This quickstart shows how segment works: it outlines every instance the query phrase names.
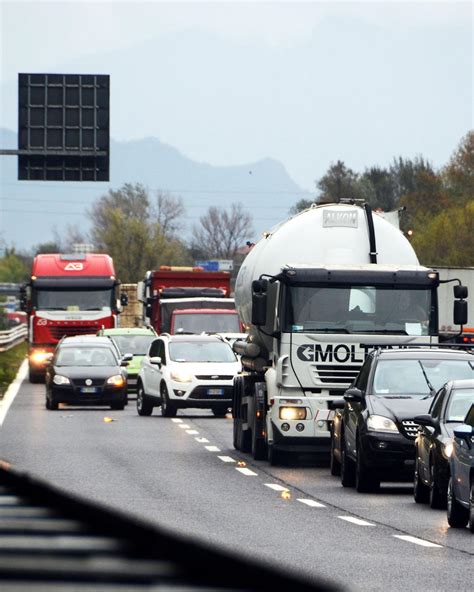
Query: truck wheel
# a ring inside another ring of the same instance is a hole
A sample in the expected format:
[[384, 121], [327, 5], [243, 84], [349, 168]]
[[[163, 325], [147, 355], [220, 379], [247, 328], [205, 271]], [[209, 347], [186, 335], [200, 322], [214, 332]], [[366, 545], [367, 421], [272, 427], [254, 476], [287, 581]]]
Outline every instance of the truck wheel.
[[271, 466], [275, 466], [280, 465], [282, 461], [283, 453], [280, 451], [275, 449], [273, 445], [268, 445], [268, 460]]
[[418, 453], [416, 452], [415, 468], [414, 473], [414, 498], [416, 503], [427, 503], [429, 500], [429, 489], [422, 481], [420, 477], [420, 470], [418, 458]]
[[[447, 519], [450, 526], [454, 528], [462, 528], [466, 526], [470, 517], [470, 510], [463, 506], [456, 500], [453, 489], [453, 480], [451, 475], [448, 482], [447, 503]], [[472, 485], [471, 487], [471, 495], [472, 493]]]
[[59, 406], [58, 402], [51, 396], [46, 395], [45, 405], [47, 410], [58, 410], [58, 406]]
[[113, 410], [123, 410], [125, 406], [125, 400], [123, 399], [120, 401], [118, 401], [111, 404], [110, 407]]
[[436, 479], [436, 475], [437, 473], [434, 460], [433, 458], [430, 464], [430, 477], [429, 500], [429, 504], [431, 508], [436, 509], [445, 509], [447, 502], [447, 496], [446, 491], [441, 491], [438, 486]]
[[144, 389], [141, 383], [139, 383], [137, 391], [137, 398], [136, 402], [137, 412], [139, 416], [150, 416], [153, 411], [153, 406], [144, 391]]
[[163, 417], [168, 417], [168, 418], [176, 416], [177, 410], [176, 406], [170, 401], [167, 386], [163, 383], [160, 388], [161, 394], [161, 413]]
[[342, 436], [341, 445], [341, 483], [343, 487], [354, 487], [355, 483], [355, 470], [354, 461], [348, 457], [346, 446], [345, 438]]
[[43, 383], [44, 381], [44, 377], [42, 374], [34, 372], [30, 368], [29, 373], [29, 382], [33, 384], [39, 383]]
[[251, 437], [251, 450], [254, 460], [263, 460], [267, 459], [268, 454], [267, 449], [267, 445], [263, 436], [258, 437], [254, 430], [252, 430]]
[[335, 439], [333, 433], [331, 433], [331, 437], [330, 460], [330, 469], [331, 475], [336, 476], [341, 476], [341, 465], [340, 461], [336, 458], [335, 453], [335, 445], [334, 441]]

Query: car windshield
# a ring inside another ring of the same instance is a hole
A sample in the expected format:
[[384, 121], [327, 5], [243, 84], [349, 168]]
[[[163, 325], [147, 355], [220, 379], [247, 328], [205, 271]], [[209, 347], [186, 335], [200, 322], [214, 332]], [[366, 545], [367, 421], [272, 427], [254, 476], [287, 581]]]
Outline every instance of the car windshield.
[[173, 331], [175, 334], [184, 333], [191, 333], [198, 334], [203, 332], [212, 333], [237, 333], [241, 331], [238, 314], [234, 313], [201, 313], [198, 312], [194, 313], [179, 313], [175, 315], [173, 326]]
[[87, 366], [91, 367], [104, 366], [114, 366], [118, 365], [118, 361], [111, 349], [107, 347], [90, 347], [85, 346], [81, 347], [68, 347], [60, 348], [55, 363], [56, 366]]
[[474, 388], [465, 388], [463, 389], [453, 389], [450, 399], [446, 414], [446, 421], [451, 422], [464, 422], [467, 414], [474, 402]]
[[448, 381], [458, 379], [474, 379], [474, 368], [468, 360], [400, 359], [398, 360], [379, 360], [375, 371], [373, 391], [375, 395], [417, 395], [426, 396], [438, 390]]
[[418, 336], [434, 334], [435, 330], [431, 307], [431, 292], [427, 289], [391, 288], [384, 286], [313, 287], [309, 286], [292, 286], [287, 288], [284, 327], [284, 332], [359, 333], [397, 334]]
[[136, 355], [146, 355], [147, 352], [151, 343], [157, 336], [151, 335], [131, 335], [114, 335], [111, 337], [117, 346], [122, 355], [129, 353]]
[[236, 358], [231, 348], [228, 344], [221, 342], [204, 342], [194, 341], [192, 342], [173, 342], [169, 344], [170, 360], [178, 362], [235, 362]]

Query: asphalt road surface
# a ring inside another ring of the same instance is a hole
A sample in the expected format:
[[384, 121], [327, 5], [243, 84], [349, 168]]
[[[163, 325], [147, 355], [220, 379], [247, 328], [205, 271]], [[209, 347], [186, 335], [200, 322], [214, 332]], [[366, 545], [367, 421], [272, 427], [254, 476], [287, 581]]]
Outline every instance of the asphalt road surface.
[[60, 406], [59, 411], [46, 411], [44, 404], [44, 385], [32, 385], [24, 381], [0, 429], [0, 458], [9, 461], [17, 470], [26, 471], [70, 492], [138, 516], [182, 534], [297, 573], [326, 578], [348, 590], [439, 591], [471, 589], [474, 575], [474, 537], [467, 529], [457, 530], [448, 528], [445, 511], [436, 511], [414, 503], [410, 484], [383, 484], [378, 494], [359, 494], [341, 487], [339, 479], [331, 476], [328, 468], [310, 457], [301, 457], [287, 466], [275, 467], [234, 450], [232, 446], [232, 419], [216, 419], [210, 411], [181, 410], [175, 419], [162, 418], [157, 407], [151, 417], [138, 417], [133, 400], [124, 411], [112, 411], [106, 408], [79, 408]]

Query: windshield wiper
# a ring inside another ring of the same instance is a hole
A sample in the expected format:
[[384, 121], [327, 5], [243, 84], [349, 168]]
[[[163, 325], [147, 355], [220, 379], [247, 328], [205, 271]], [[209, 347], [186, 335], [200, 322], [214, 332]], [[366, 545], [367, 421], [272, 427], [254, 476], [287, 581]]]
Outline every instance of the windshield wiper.
[[430, 395], [428, 396], [434, 396], [436, 392], [433, 386], [429, 380], [423, 365], [421, 361], [419, 359], [418, 362], [421, 368], [426, 382], [430, 390]]
[[380, 334], [387, 334], [404, 335], [408, 335], [408, 333], [404, 330], [389, 330], [385, 329], [381, 330], [376, 329], [374, 330], [366, 330], [360, 331], [361, 333]]

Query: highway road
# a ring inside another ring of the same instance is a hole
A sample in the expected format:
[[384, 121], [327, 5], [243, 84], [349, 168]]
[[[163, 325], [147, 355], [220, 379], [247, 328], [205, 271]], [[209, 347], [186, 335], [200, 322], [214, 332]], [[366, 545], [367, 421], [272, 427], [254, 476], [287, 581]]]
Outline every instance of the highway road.
[[232, 419], [216, 419], [209, 411], [181, 410], [174, 419], [161, 418], [158, 408], [151, 417], [138, 417], [132, 401], [124, 411], [111, 411], [105, 408], [76, 408], [63, 406], [57, 411], [47, 411], [44, 406], [44, 385], [34, 385], [24, 382], [7, 414], [0, 431], [0, 458], [9, 461], [17, 470], [26, 471], [68, 491], [149, 520], [179, 533], [300, 574], [323, 577], [348, 590], [439, 591], [471, 589], [473, 573], [474, 538], [467, 529], [455, 530], [448, 527], [444, 511], [437, 511], [414, 504], [410, 484], [384, 484], [378, 494], [360, 494], [342, 488], [338, 478], [331, 477], [328, 468], [307, 457], [290, 466], [274, 467], [236, 452], [232, 446]]

